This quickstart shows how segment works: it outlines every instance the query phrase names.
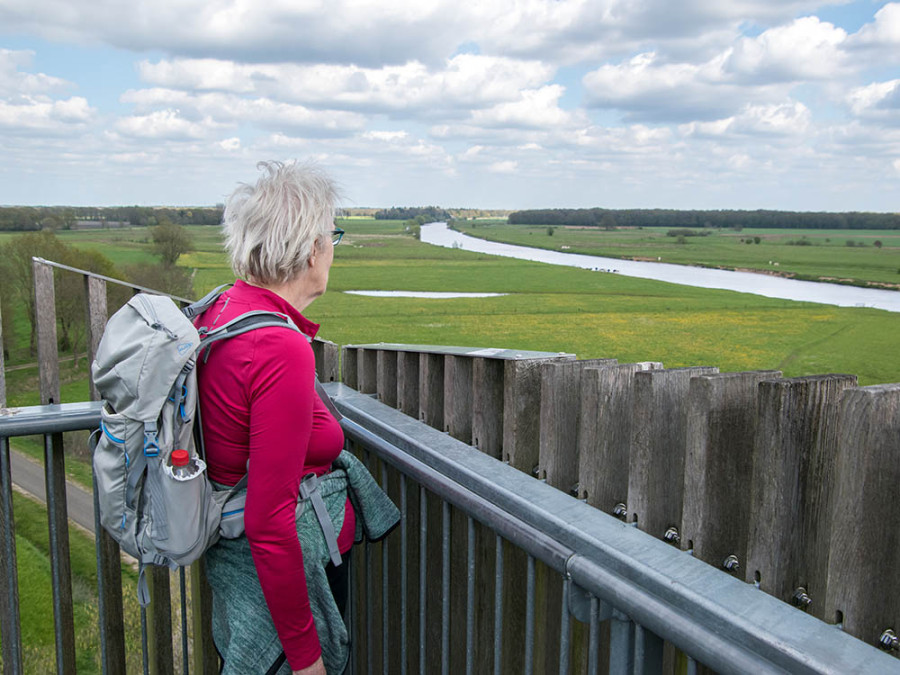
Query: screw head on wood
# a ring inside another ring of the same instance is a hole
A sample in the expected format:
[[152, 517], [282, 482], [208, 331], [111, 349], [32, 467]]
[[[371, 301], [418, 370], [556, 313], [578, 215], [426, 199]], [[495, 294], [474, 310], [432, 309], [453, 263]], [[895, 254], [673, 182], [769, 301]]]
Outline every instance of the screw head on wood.
[[626, 504], [620, 502], [615, 505], [612, 512], [614, 515], [620, 518], [624, 518], [627, 514], [627, 509]]
[[729, 571], [737, 571], [740, 567], [739, 561], [736, 555], [730, 553], [725, 559], [722, 564], [723, 568]]
[[881, 635], [879, 639], [879, 643], [882, 648], [886, 650], [895, 650], [900, 649], [900, 637], [898, 637], [892, 629], [886, 629]]
[[798, 587], [795, 591], [792, 597], [792, 601], [794, 605], [804, 610], [812, 604], [812, 600], [804, 587]]
[[676, 543], [680, 542], [680, 535], [676, 527], [672, 526], [668, 528], [663, 536], [664, 540], [671, 543]]

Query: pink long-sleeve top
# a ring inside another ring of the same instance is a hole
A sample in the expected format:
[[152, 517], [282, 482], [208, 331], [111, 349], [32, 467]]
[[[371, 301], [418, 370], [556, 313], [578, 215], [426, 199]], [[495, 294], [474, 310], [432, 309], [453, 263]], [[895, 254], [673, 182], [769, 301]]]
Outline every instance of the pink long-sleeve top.
[[[245, 531], [266, 602], [291, 669], [297, 670], [315, 663], [321, 652], [308, 598], [301, 546], [295, 528], [295, 508], [301, 479], [310, 472], [324, 475], [344, 446], [343, 432], [314, 390], [315, 362], [307, 337], [289, 329], [272, 327], [258, 329], [212, 345], [207, 362], [200, 356], [198, 374], [201, 412], [209, 477], [216, 482], [232, 486], [248, 473], [247, 497], [245, 507]], [[238, 280], [196, 323], [211, 329], [251, 310], [275, 311], [290, 317], [306, 336], [313, 337], [319, 328], [277, 294]], [[356, 519], [348, 500], [344, 525], [337, 539], [342, 554], [352, 547]]]

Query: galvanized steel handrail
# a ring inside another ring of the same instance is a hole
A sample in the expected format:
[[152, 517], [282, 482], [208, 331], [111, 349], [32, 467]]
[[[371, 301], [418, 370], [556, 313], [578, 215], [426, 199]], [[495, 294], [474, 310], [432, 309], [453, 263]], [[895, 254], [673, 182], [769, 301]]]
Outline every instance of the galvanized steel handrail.
[[[455, 439], [346, 386], [330, 383], [326, 388], [345, 417], [342, 423], [347, 436], [480, 522], [568, 577], [569, 608], [576, 604], [579, 591], [599, 600], [607, 616], [615, 609], [680, 648], [696, 660], [722, 673], [773, 672], [808, 673], [900, 673], [900, 662], [874, 648], [653, 537], [500, 462]], [[587, 611], [595, 617], [602, 612], [593, 601]]]

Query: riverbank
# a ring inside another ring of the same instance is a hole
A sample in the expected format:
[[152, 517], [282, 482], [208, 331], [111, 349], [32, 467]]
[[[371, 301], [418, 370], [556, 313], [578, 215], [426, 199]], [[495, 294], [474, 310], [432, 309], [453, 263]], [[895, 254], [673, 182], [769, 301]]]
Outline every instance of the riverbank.
[[599, 256], [620, 260], [664, 262], [698, 267], [765, 274], [783, 278], [900, 291], [900, 231], [868, 230], [781, 230], [744, 229], [739, 231], [711, 229], [620, 228], [608, 231], [600, 228], [537, 226], [514, 226], [498, 221], [486, 224], [455, 220], [453, 226], [462, 233], [482, 239], [547, 250]]
[[[868, 307], [900, 312], [900, 291], [805, 280], [800, 273], [782, 267], [779, 260], [770, 259], [766, 274], [760, 274], [757, 268], [731, 266], [727, 264], [728, 253], [722, 255], [727, 262], [700, 260], [691, 265], [673, 263], [670, 256], [655, 255], [657, 262], [652, 262], [654, 249], [642, 251], [641, 260], [633, 260], [634, 256], [618, 258], [588, 254], [589, 245], [574, 232], [568, 232], [564, 238], [557, 238], [558, 229], [548, 228], [543, 236], [534, 237], [535, 229], [519, 231], [510, 226], [477, 227], [477, 238], [461, 232], [459, 227], [451, 231], [443, 222], [422, 226], [421, 241], [444, 247], [458, 248], [501, 256], [588, 269], [612, 269], [624, 275], [704, 288], [730, 290], [776, 298], [822, 303], [845, 307]], [[547, 238], [554, 238], [553, 248], [512, 244], [497, 240], [501, 235], [528, 241], [540, 241], [545, 247]], [[892, 265], [895, 256], [900, 258], [894, 251], [893, 238], [881, 265]], [[757, 235], [751, 235], [749, 247], [754, 248]], [[677, 251], [680, 244], [666, 244]], [[753, 273], [736, 270], [754, 269]], [[491, 238], [481, 236], [491, 231]], [[734, 257], [733, 245], [730, 255]]]

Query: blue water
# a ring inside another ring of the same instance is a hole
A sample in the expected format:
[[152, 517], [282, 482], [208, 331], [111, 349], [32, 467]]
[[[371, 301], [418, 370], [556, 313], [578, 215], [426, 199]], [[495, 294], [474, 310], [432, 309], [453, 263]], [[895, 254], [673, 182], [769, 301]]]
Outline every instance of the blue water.
[[801, 281], [763, 274], [712, 269], [673, 264], [635, 261], [553, 251], [488, 241], [468, 236], [449, 229], [444, 222], [422, 225], [420, 238], [422, 242], [440, 246], [551, 264], [569, 266], [673, 283], [698, 287], [730, 290], [776, 298], [820, 303], [846, 307], [871, 307], [900, 313], [900, 291], [873, 289], [818, 282]]

